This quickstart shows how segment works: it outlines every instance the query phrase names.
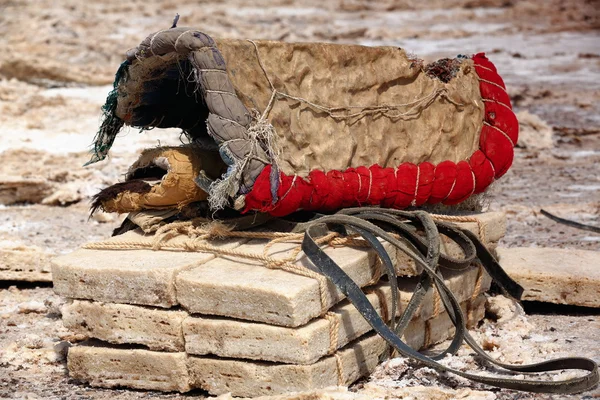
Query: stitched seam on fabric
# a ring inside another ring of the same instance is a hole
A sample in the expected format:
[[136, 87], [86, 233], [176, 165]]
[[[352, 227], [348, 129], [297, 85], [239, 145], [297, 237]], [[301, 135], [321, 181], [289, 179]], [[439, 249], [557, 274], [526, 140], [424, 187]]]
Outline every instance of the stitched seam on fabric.
[[451, 195], [454, 188], [455, 187], [458, 176], [458, 172], [457, 171], [457, 175], [454, 179], [454, 181], [451, 187], [449, 192], [448, 193], [444, 198], [442, 201], [442, 202], [448, 199], [449, 196]]
[[177, 46], [179, 41], [182, 36], [190, 32], [192, 32], [195, 30], [187, 30], [179, 35], [175, 41], [173, 46], [175, 50], [177, 50]]
[[298, 176], [296, 173], [293, 178], [290, 186], [287, 191], [286, 191], [282, 197], [280, 197], [279, 201], [283, 201], [291, 191], [294, 187], [294, 185], [298, 177]]
[[495, 86], [499, 88], [505, 92], [508, 96], [508, 93], [505, 88], [504, 88], [500, 85], [496, 83], [485, 79], [479, 78], [478, 79], [479, 81], [487, 83]]
[[155, 56], [156, 56], [153, 49], [154, 46], [153, 46], [155, 38], [160, 34], [169, 30], [162, 30], [157, 32], [152, 36], [152, 37], [150, 41], [149, 47], [152, 55]]
[[481, 68], [489, 71], [495, 73], [491, 68], [484, 66], [480, 64], [474, 63], [475, 68], [476, 67], [480, 67]]
[[484, 125], [486, 125], [497, 130], [503, 134], [509, 141], [512, 145], [513, 147], [516, 145], [512, 140], [508, 134], [499, 128], [484, 121]]
[[420, 180], [420, 166], [421, 165], [417, 164], [417, 174], [415, 188], [414, 197], [412, 201], [411, 202], [411, 206], [416, 206], [417, 197], [418, 193], [419, 184]]
[[368, 202], [368, 199], [369, 201], [371, 195], [372, 185], [373, 178], [371, 169], [370, 168], [368, 169], [369, 173], [369, 185], [368, 190], [367, 197], [364, 201], [364, 202]]
[[473, 182], [473, 187], [468, 197], [470, 197], [474, 194], [476, 186], [476, 178], [475, 174], [472, 169], [473, 168], [469, 168], [469, 170], [471, 174]]
[[512, 108], [508, 105], [503, 102], [499, 101], [494, 99], [482, 98], [482, 101], [487, 102], [495, 103], [501, 105], [505, 107], [512, 112], [513, 112]]

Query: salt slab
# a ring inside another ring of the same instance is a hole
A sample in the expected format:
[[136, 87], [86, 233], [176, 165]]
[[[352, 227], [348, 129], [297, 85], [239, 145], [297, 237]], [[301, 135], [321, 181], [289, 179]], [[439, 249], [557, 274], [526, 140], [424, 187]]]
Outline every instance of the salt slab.
[[[97, 249], [80, 249], [54, 260], [52, 266], [55, 291], [64, 297], [106, 302], [155, 306], [168, 308], [179, 305], [192, 313], [223, 316], [283, 326], [295, 327], [303, 325], [343, 299], [343, 295], [323, 277], [309, 277], [267, 266], [263, 261], [201, 252], [140, 250], [131, 249], [113, 250]], [[377, 283], [382, 273], [381, 263], [374, 251], [363, 248], [325, 246], [324, 250], [343, 268], [360, 287]], [[469, 222], [459, 224], [476, 231], [483, 230], [490, 244], [504, 233], [503, 214], [499, 213], [477, 214], [482, 226]], [[263, 254], [267, 241], [238, 239], [207, 242], [211, 245], [250, 254]], [[118, 247], [128, 243], [152, 244], [153, 236], [147, 236], [139, 231], [131, 231], [99, 243], [111, 247]], [[414, 267], [401, 253], [384, 243], [400, 274], [417, 274]], [[277, 243], [268, 249], [268, 256], [279, 259], [287, 258], [300, 243]], [[302, 252], [292, 263], [313, 271], [317, 270]], [[190, 239], [186, 237], [174, 237], [168, 244], [176, 244]], [[456, 256], [456, 249], [446, 253]]]
[[5, 245], [0, 243], [0, 280], [14, 281], [45, 282], [51, 282], [52, 278], [50, 265], [50, 261], [53, 255], [36, 246], [29, 246], [10, 243]]
[[600, 252], [581, 250], [546, 248], [519, 248], [498, 248], [499, 261], [505, 271], [525, 289], [522, 299], [527, 300], [600, 308]]
[[[197, 356], [191, 356], [183, 352], [164, 352], [97, 345], [81, 345], [70, 347], [68, 355], [68, 368], [71, 377], [98, 387], [128, 387], [138, 389], [185, 392], [195, 388], [201, 388], [214, 395], [231, 392], [232, 396], [259, 396], [311, 390], [332, 386], [347, 385], [372, 372], [379, 362], [386, 349], [385, 340], [374, 334], [368, 334], [349, 344], [332, 355], [324, 357], [313, 364], [306, 365], [283, 364]], [[409, 326], [408, 331], [417, 336], [410, 341], [427, 340], [432, 344], [446, 339], [455, 331], [448, 315], [444, 313], [427, 321], [413, 320], [410, 324], [421, 323], [426, 324], [419, 329]], [[481, 295], [475, 300], [473, 309], [469, 315], [469, 327], [484, 317], [485, 296]]]
[[[178, 305], [174, 278], [183, 271], [194, 268], [215, 258], [213, 254], [199, 252], [136, 250], [101, 250], [84, 248], [54, 259], [52, 263], [52, 271], [54, 290], [59, 295], [69, 298], [88, 299], [105, 302], [148, 305], [169, 308]], [[131, 242], [152, 243], [152, 236], [144, 235], [142, 231], [136, 230], [109, 239], [101, 243], [115, 244]], [[244, 240], [213, 241], [213, 245], [228, 248], [238, 247]]]
[[[319, 317], [300, 327], [293, 328], [207, 316], [196, 316], [183, 320], [183, 331], [186, 351], [190, 354], [203, 355], [211, 354], [223, 357], [250, 359], [299, 364], [310, 364], [329, 353], [332, 348], [336, 349], [364, 334], [372, 329], [355, 307], [346, 300], [331, 309], [326, 317]], [[487, 274], [483, 275], [477, 293], [473, 293], [478, 275], [478, 268], [473, 267], [462, 273], [456, 273], [446, 279], [446, 283], [460, 302], [467, 301], [488, 290], [491, 280]], [[378, 313], [388, 320], [391, 307], [391, 290], [386, 283], [366, 289], [367, 297]], [[413, 318], [413, 327], [425, 331], [420, 324], [434, 316], [434, 301], [432, 291], [425, 298], [420, 308]], [[398, 316], [408, 303], [416, 282], [406, 282], [405, 278], [400, 286], [400, 305], [398, 309]], [[405, 338], [410, 345], [417, 349], [426, 344], [416, 335], [408, 334]], [[443, 311], [442, 303], [438, 312]]]
[[[331, 309], [327, 318], [319, 317], [300, 327], [292, 328], [219, 317], [190, 315], [184, 311], [132, 305], [96, 302], [84, 300], [74, 300], [62, 308], [64, 326], [79, 334], [117, 344], [142, 344], [153, 350], [186, 351], [190, 354], [203, 355], [213, 354], [224, 357], [250, 359], [299, 364], [311, 364], [331, 351], [339, 348], [372, 329], [351, 303], [345, 300]], [[444, 271], [446, 284], [461, 303], [473, 298], [489, 289], [491, 279], [476, 266], [463, 271]], [[384, 319], [388, 320], [391, 307], [391, 289], [386, 281], [365, 289], [369, 300]], [[400, 304], [398, 308], [398, 317], [407, 304], [416, 284], [416, 279], [402, 278], [400, 284]], [[413, 319], [428, 320], [435, 314], [434, 295], [430, 291]], [[331, 343], [331, 329], [336, 329], [337, 343]], [[440, 302], [438, 313], [444, 310]]]

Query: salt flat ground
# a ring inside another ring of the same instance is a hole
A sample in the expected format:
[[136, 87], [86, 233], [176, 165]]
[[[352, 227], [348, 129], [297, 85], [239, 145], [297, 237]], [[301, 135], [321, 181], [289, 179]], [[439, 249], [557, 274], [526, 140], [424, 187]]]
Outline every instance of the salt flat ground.
[[[485, 0], [383, 1], [270, 1], [178, 2], [171, 0], [98, 1], [56, 0], [25, 1], [0, 0], [0, 125], [0, 177], [42, 179], [27, 204], [0, 206], [0, 244], [34, 246], [56, 254], [68, 252], [85, 242], [107, 237], [120, 219], [106, 214], [88, 221], [89, 198], [100, 188], [117, 181], [142, 147], [180, 142], [177, 131], [124, 132], [117, 140], [110, 159], [87, 169], [81, 168], [101, 117], [100, 109], [125, 50], [138, 44], [149, 33], [169, 27], [175, 13], [181, 14], [180, 26], [193, 26], [215, 37], [275, 39], [289, 41], [321, 41], [402, 47], [431, 62], [437, 58], [485, 51], [504, 77], [516, 111], [537, 116], [547, 124], [545, 135], [551, 139], [545, 146], [533, 133], [524, 148], [517, 149], [513, 169], [492, 188], [488, 209], [508, 212], [508, 231], [503, 246], [550, 246], [600, 251], [600, 236], [557, 224], [538, 214], [540, 208], [592, 225], [600, 225], [600, 8], [594, 0], [506, 1]], [[74, 337], [62, 327], [55, 308], [59, 301], [49, 286], [0, 284], [0, 397], [15, 398], [119, 399], [191, 397], [187, 395], [120, 390], [93, 389], [68, 379], [65, 368], [63, 347]], [[528, 315], [497, 325], [486, 322], [476, 333], [482, 338], [499, 337], [494, 355], [510, 360], [538, 360], [565, 355], [584, 355], [600, 361], [600, 318], [595, 311], [537, 307]], [[471, 385], [471, 389], [456, 389], [457, 382], [421, 368], [407, 374], [399, 363], [383, 365], [372, 378], [350, 388], [358, 394], [404, 398], [409, 392], [416, 398], [550, 398], [544, 395], [515, 394], [509, 391], [488, 391], [482, 386]], [[469, 363], [466, 350], [454, 361]], [[598, 389], [587, 395], [600, 396]]]

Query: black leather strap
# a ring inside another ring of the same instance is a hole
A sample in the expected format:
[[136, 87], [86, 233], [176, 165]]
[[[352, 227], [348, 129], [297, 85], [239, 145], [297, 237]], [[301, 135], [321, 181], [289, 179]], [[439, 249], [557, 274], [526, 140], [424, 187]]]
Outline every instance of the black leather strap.
[[[445, 262], [454, 267], [461, 267], [460, 260], [449, 260], [439, 253], [439, 230], [460, 245], [468, 260], [471, 247], [475, 249], [478, 260], [503, 289], [515, 298], [520, 298], [523, 289], [507, 275], [493, 257], [472, 233], [447, 224], [435, 222], [425, 213], [377, 209], [349, 209], [335, 215], [321, 217], [305, 225], [305, 234], [302, 246], [304, 252], [323, 275], [327, 276], [360, 312], [377, 333], [401, 355], [415, 359], [428, 366], [440, 371], [450, 372], [471, 380], [497, 387], [532, 392], [566, 394], [582, 392], [590, 389], [599, 382], [598, 365], [590, 359], [577, 357], [556, 359], [529, 365], [513, 365], [501, 363], [490, 357], [476, 342], [467, 331], [464, 317], [458, 301], [446, 285], [437, 267]], [[383, 239], [412, 258], [423, 271], [420, 281], [408, 306], [395, 329], [384, 322], [362, 291], [352, 280], [316, 243], [315, 238], [323, 233], [325, 224], [340, 226], [358, 233], [373, 246], [386, 266], [388, 275], [392, 274], [389, 264], [390, 257], [382, 253], [383, 247], [377, 238]], [[456, 334], [448, 349], [435, 357], [429, 357], [411, 348], [401, 340], [401, 333], [418, 307], [424, 295], [432, 286], [436, 287], [449, 316], [456, 327]], [[584, 376], [561, 381], [516, 379], [476, 375], [450, 368], [435, 361], [448, 353], [455, 353], [464, 340], [478, 355], [490, 363], [509, 371], [522, 373], [545, 372], [568, 369], [576, 369], [588, 371]], [[416, 237], [398, 218], [409, 220], [413, 225], [425, 229], [425, 240]], [[386, 231], [382, 226], [391, 229], [395, 234]], [[394, 234], [400, 235], [400, 240]]]
[[550, 213], [543, 209], [540, 209], [540, 213], [548, 218], [549, 218], [556, 222], [575, 228], [590, 231], [596, 233], [600, 233], [600, 227], [596, 226], [588, 225], [556, 216]]

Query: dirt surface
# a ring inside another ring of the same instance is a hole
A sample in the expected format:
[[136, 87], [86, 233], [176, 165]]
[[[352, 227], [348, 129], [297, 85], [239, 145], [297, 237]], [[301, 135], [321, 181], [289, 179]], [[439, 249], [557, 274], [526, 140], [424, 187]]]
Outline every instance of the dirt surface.
[[[125, 50], [138, 44], [149, 33], [169, 27], [176, 12], [181, 15], [180, 26], [194, 26], [215, 37], [254, 38], [294, 41], [316, 41], [400, 46], [427, 60], [485, 51], [503, 76], [522, 125], [522, 139], [512, 169], [490, 190], [489, 209], [507, 211], [509, 232], [501, 245], [562, 247], [600, 251], [600, 235], [557, 224], [539, 213], [541, 208], [562, 217], [600, 227], [600, 8], [597, 1], [475, 0], [428, 1], [401, 0], [385, 1], [275, 1], [179, 2], [172, 0], [150, 0], [81, 2], [74, 0], [0, 0], [0, 138], [0, 243], [37, 246], [55, 254], [68, 253], [84, 242], [105, 237], [121, 222], [119, 217], [102, 214], [88, 220], [89, 198], [101, 188], [120, 179], [142, 147], [180, 142], [177, 130], [127, 131], [117, 139], [110, 159], [83, 169], [101, 114], [100, 109]], [[96, 390], [68, 379], [64, 357], [67, 346], [80, 340], [61, 326], [59, 312], [60, 300], [49, 287], [0, 281], [0, 398], [116, 399], [202, 397], [201, 391], [185, 395], [123, 390]], [[508, 361], [536, 361], [563, 355], [584, 355], [600, 361], [600, 317], [597, 310], [527, 305], [527, 318], [500, 299], [491, 299], [489, 309], [502, 308], [506, 321], [497, 324], [492, 317], [473, 333], [480, 341], [491, 341], [492, 354]], [[333, 399], [355, 394], [385, 398], [551, 398], [547, 396], [498, 391], [442, 376], [425, 368], [407, 370], [403, 361], [394, 360], [381, 366], [370, 380], [365, 380]], [[467, 349], [448, 362], [475, 367]], [[585, 395], [599, 398], [599, 388]]]

